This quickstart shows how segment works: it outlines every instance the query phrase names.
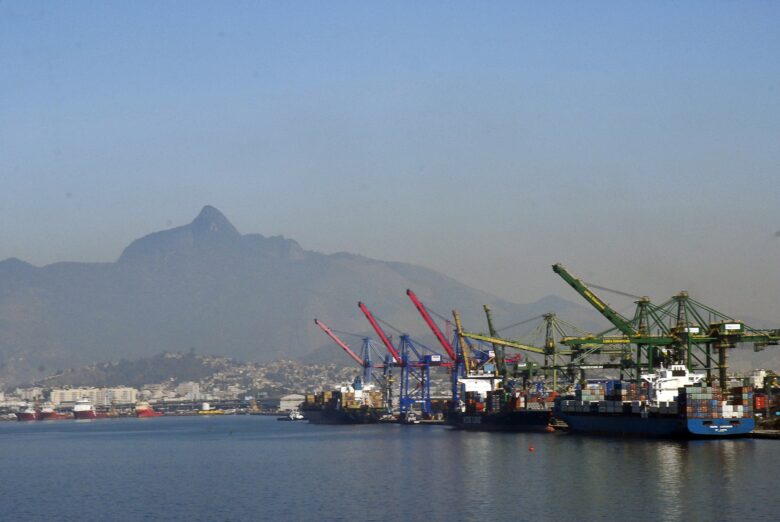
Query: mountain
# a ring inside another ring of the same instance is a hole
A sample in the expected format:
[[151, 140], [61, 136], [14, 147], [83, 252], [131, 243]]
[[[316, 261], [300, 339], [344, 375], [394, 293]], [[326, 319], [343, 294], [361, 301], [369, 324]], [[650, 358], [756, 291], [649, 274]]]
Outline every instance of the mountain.
[[190, 224], [150, 234], [131, 243], [115, 263], [57, 263], [39, 268], [14, 258], [0, 262], [0, 380], [10, 383], [43, 376], [57, 370], [101, 362], [151, 356], [163, 352], [197, 352], [260, 362], [283, 358], [348, 361], [312, 322], [315, 317], [340, 330], [368, 334], [368, 325], [355, 305], [362, 300], [384, 321], [423, 339], [430, 346], [437, 346], [405, 292], [410, 287], [430, 309], [447, 316], [454, 307], [462, 312], [465, 324], [475, 330], [485, 330], [482, 304], [490, 305], [499, 326], [554, 310], [570, 322], [597, 329], [603, 324], [590, 309], [553, 296], [528, 304], [511, 303], [465, 285], [432, 270], [404, 263], [386, 262], [346, 253], [327, 255], [302, 249], [293, 239], [240, 233], [219, 210], [207, 205]]

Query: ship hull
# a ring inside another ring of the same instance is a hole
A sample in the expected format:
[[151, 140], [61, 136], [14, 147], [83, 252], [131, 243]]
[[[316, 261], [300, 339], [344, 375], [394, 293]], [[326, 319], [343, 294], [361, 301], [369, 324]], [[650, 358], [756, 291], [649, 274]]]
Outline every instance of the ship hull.
[[359, 409], [321, 409], [314, 408], [301, 410], [305, 419], [314, 424], [370, 424], [377, 423], [384, 412], [380, 410], [367, 408]]
[[97, 416], [94, 410], [82, 410], [78, 411], [73, 411], [75, 420], [91, 420], [97, 418]]
[[74, 418], [70, 414], [53, 411], [51, 412], [42, 412], [41, 415], [40, 420], [44, 421], [61, 420], [65, 420]]
[[163, 416], [163, 413], [154, 410], [150, 408], [148, 409], [136, 410], [136, 417], [141, 418], [147, 418]]
[[639, 414], [624, 414], [570, 413], [560, 412], [555, 415], [566, 422], [571, 432], [626, 436], [673, 438], [729, 438], [750, 436], [756, 424], [752, 418], [727, 419], [719, 418], [688, 418], [672, 416], [647, 416], [643, 417]]
[[17, 419], [19, 421], [33, 421], [38, 420], [38, 413], [36, 412], [29, 412], [23, 411], [25, 412], [20, 412], [16, 413]]
[[552, 416], [551, 410], [520, 410], [518, 411], [491, 413], [455, 413], [448, 415], [447, 423], [457, 429], [473, 431], [533, 432], [543, 432], [548, 431]]

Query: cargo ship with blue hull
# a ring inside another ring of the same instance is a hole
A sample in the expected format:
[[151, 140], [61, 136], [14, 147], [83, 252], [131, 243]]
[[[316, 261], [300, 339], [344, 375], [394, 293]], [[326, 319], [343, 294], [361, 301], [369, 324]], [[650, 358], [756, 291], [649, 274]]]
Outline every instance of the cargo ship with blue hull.
[[668, 369], [661, 367], [652, 374], [642, 375], [642, 384], [638, 390], [634, 384], [615, 382], [610, 390], [605, 390], [599, 385], [592, 385], [582, 390], [573, 398], [560, 398], [556, 401], [554, 415], [564, 421], [571, 432], [610, 435], [694, 439], [733, 438], [750, 436], [755, 426], [752, 410], [752, 388], [743, 385], [729, 389], [705, 385], [705, 375], [692, 373], [683, 365], [673, 365]]
[[709, 438], [742, 437], [749, 436], [753, 431], [755, 424], [753, 419], [742, 419], [736, 420], [712, 418], [692, 419], [661, 416], [651, 416], [643, 417], [639, 414], [628, 413], [616, 414], [585, 414], [561, 412], [557, 413], [566, 423], [570, 431], [575, 432], [611, 435], [674, 438]]

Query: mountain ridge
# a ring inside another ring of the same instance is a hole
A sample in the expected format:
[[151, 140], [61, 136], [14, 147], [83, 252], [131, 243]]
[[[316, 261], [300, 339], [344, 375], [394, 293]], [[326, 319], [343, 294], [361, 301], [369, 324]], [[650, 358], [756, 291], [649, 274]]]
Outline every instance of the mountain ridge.
[[[404, 291], [411, 287], [430, 309], [448, 317], [453, 307], [460, 309], [466, 324], [483, 324], [482, 304], [490, 305], [498, 321], [507, 323], [553, 310], [576, 324], [597, 325], [596, 312], [553, 295], [528, 304], [513, 303], [461, 283], [446, 274], [409, 263], [378, 260], [347, 252], [328, 254], [305, 250], [295, 240], [279, 236], [267, 237], [257, 233], [241, 234], [218, 209], [206, 205], [190, 224], [150, 233], [129, 243], [114, 263], [57, 262], [39, 268], [13, 257], [0, 262], [0, 379], [8, 382], [39, 377], [51, 371], [124, 358], [144, 357], [167, 351], [190, 351], [260, 362], [284, 358], [306, 358], [330, 343], [312, 323], [315, 316], [338, 329], [369, 335], [369, 327], [355, 305], [363, 300], [379, 317], [436, 345]], [[334, 349], [333, 358], [342, 356]]]

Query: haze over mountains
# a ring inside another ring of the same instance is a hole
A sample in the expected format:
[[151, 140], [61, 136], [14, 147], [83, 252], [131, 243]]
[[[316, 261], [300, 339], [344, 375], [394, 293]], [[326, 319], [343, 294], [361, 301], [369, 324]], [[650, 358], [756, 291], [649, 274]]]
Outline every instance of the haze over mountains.
[[369, 326], [357, 308], [357, 301], [364, 301], [378, 317], [435, 347], [435, 342], [404, 291], [411, 287], [431, 310], [447, 315], [454, 307], [462, 313], [466, 325], [474, 330], [485, 330], [482, 304], [490, 305], [499, 326], [554, 311], [568, 321], [590, 329], [607, 328], [592, 309], [552, 296], [527, 304], [511, 303], [464, 285], [432, 270], [404, 263], [380, 261], [345, 253], [327, 255], [302, 249], [293, 239], [239, 233], [221, 212], [207, 205], [190, 224], [144, 236], [128, 246], [115, 263], [57, 263], [38, 268], [15, 258], [0, 262], [0, 380], [8, 384], [87, 364], [152, 356], [168, 350], [230, 356], [241, 360], [263, 362], [276, 359], [327, 360], [349, 362], [312, 322], [315, 317], [340, 330], [368, 334]]
[[[571, 320], [594, 318], [589, 310], [553, 296], [528, 305], [510, 303], [461, 284], [432, 270], [403, 263], [379, 261], [345, 253], [326, 255], [302, 249], [293, 239], [239, 233], [221, 212], [207, 205], [190, 224], [144, 236], [128, 246], [115, 263], [56, 263], [39, 268], [14, 258], [0, 262], [0, 377], [8, 382], [85, 364], [154, 355], [164, 351], [194, 351], [260, 362], [281, 358], [306, 358], [312, 351], [331, 344], [313, 323], [315, 316], [342, 330], [368, 333], [368, 326], [357, 308], [357, 300], [365, 301], [378, 316], [414, 335], [427, 335], [426, 327], [404, 292], [411, 287], [432, 310], [448, 314], [453, 307], [462, 311], [465, 320], [483, 330], [482, 304], [492, 305], [497, 321], [505, 324], [555, 309]], [[336, 347], [324, 349], [325, 357], [342, 358]]]

